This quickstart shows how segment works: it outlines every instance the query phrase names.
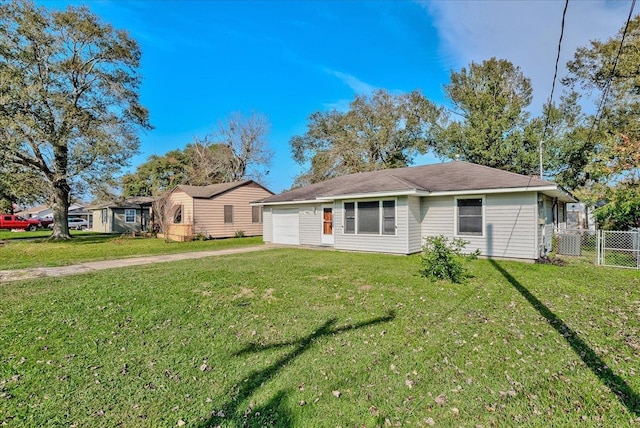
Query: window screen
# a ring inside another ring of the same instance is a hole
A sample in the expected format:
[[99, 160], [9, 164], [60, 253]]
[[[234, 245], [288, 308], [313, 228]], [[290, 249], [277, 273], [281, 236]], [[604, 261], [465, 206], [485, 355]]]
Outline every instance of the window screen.
[[380, 234], [380, 218], [379, 201], [372, 201], [370, 202], [358, 202], [358, 233], [367, 234]]
[[224, 223], [233, 223], [233, 206], [231, 205], [224, 205]]
[[395, 235], [395, 226], [396, 228], [395, 219], [395, 201], [383, 201], [383, 234], [391, 235]]
[[458, 215], [458, 234], [463, 235], [482, 235], [483, 231], [482, 202], [481, 198], [475, 199], [457, 199]]
[[260, 223], [262, 222], [261, 215], [262, 211], [262, 207], [258, 206], [253, 206], [252, 209], [252, 223]]
[[344, 218], [344, 233], [348, 233], [352, 234], [355, 233], [355, 202], [344, 203], [345, 220]]

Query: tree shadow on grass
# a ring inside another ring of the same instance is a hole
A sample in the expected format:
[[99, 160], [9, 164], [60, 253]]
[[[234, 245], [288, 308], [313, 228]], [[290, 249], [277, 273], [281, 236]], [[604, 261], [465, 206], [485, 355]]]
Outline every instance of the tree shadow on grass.
[[567, 342], [575, 352], [592, 372], [605, 385], [613, 392], [621, 403], [627, 408], [629, 412], [635, 416], [640, 416], [640, 396], [628, 385], [624, 379], [612, 371], [607, 365], [590, 347], [584, 340], [559, 317], [554, 313], [543, 303], [498, 263], [494, 260], [489, 259], [490, 262], [504, 277], [549, 323]]
[[236, 357], [267, 350], [285, 347], [295, 347], [292, 350], [264, 369], [254, 371], [238, 382], [235, 389], [229, 393], [229, 398], [222, 406], [222, 408], [212, 412], [210, 419], [201, 424], [200, 427], [232, 426], [255, 427], [262, 427], [266, 426], [283, 428], [292, 426], [293, 422], [291, 414], [286, 404], [286, 392], [280, 391], [268, 402], [263, 406], [254, 408], [244, 412], [240, 412], [241, 405], [248, 399], [261, 387], [296, 358], [309, 349], [315, 341], [325, 336], [337, 335], [342, 333], [392, 321], [395, 317], [395, 311], [389, 311], [387, 315], [358, 323], [334, 328], [337, 318], [331, 318], [311, 333], [296, 340], [263, 345], [252, 343], [232, 355]]

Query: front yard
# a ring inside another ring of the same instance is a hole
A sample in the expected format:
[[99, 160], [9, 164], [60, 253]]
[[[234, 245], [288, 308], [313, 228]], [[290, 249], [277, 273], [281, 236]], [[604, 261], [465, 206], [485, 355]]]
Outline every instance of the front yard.
[[262, 252], [115, 270], [70, 277], [4, 284], [0, 288], [0, 425], [21, 426], [281, 426], [577, 426], [640, 426], [640, 279], [637, 272], [580, 265], [534, 265], [502, 261], [477, 260], [470, 265], [473, 278], [461, 286], [430, 282], [418, 276], [419, 258], [296, 249], [275, 249]]
[[166, 254], [210, 250], [218, 250], [262, 244], [262, 237], [252, 237], [186, 242], [166, 242], [158, 238], [133, 237], [126, 235], [107, 235], [91, 232], [71, 231], [72, 239], [67, 241], [48, 241], [38, 232], [15, 232], [11, 236], [9, 232], [0, 233], [0, 240], [4, 237], [5, 241], [0, 245], [0, 270], [72, 265], [88, 261], [104, 260], [140, 256]]

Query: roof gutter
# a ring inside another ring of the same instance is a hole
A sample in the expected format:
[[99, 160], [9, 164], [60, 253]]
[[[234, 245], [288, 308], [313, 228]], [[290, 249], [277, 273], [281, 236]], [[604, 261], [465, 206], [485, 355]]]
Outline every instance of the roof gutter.
[[313, 199], [315, 200], [296, 200], [292, 201], [274, 202], [268, 202], [258, 201], [250, 202], [250, 206], [284, 205], [292, 205], [309, 204], [313, 204], [318, 202], [318, 200]]
[[485, 194], [500, 194], [538, 191], [560, 199], [565, 202], [578, 202], [577, 198], [558, 185], [548, 185], [546, 186], [520, 187], [491, 189], [456, 190], [452, 191], [440, 191], [430, 192], [425, 190], [415, 189], [393, 191], [362, 193], [345, 194], [321, 196], [310, 200], [306, 200], [275, 202], [252, 202], [251, 205], [261, 206], [268, 205], [288, 205], [311, 204], [321, 202], [331, 202], [336, 200], [355, 199], [377, 198], [399, 196], [415, 196], [426, 197], [447, 196]]
[[480, 194], [490, 194], [511, 193], [537, 191], [554, 193], [556, 196], [561, 195], [565, 198], [574, 201], [574, 197], [559, 186], [555, 185], [548, 185], [546, 186], [523, 187], [488, 189], [456, 190], [448, 191], [430, 191], [416, 189], [396, 191], [348, 194], [334, 195], [319, 197], [315, 200], [322, 201], [329, 201], [347, 199], [356, 199], [382, 197], [401, 196], [422, 196], [427, 197], [465, 195]]
[[455, 191], [431, 192], [428, 196], [439, 196], [479, 194], [498, 194], [523, 192], [537, 191], [551, 196], [560, 198], [561, 201], [566, 202], [579, 202], [575, 197], [560, 186], [556, 185], [548, 185], [546, 186], [525, 187], [490, 189], [465, 190]]
[[381, 197], [404, 196], [428, 196], [429, 192], [423, 190], [413, 189], [405, 190], [393, 191], [372, 192], [368, 193], [340, 194], [342, 195], [329, 195], [321, 197], [317, 197], [316, 200], [324, 202], [328, 201], [332, 201], [338, 199], [353, 199], [372, 198]]

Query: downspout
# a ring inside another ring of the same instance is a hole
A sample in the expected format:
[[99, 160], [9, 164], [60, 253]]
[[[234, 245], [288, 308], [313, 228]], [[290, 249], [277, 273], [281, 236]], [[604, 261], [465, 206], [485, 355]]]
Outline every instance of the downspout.
[[553, 219], [554, 228], [557, 232], [559, 225], [559, 211], [558, 198], [554, 196], [553, 203], [553, 207], [552, 209]]
[[544, 197], [541, 193], [537, 193], [536, 202], [536, 232], [535, 234], [537, 242], [537, 255], [536, 259], [540, 259], [544, 256], [545, 230], [545, 210]]

